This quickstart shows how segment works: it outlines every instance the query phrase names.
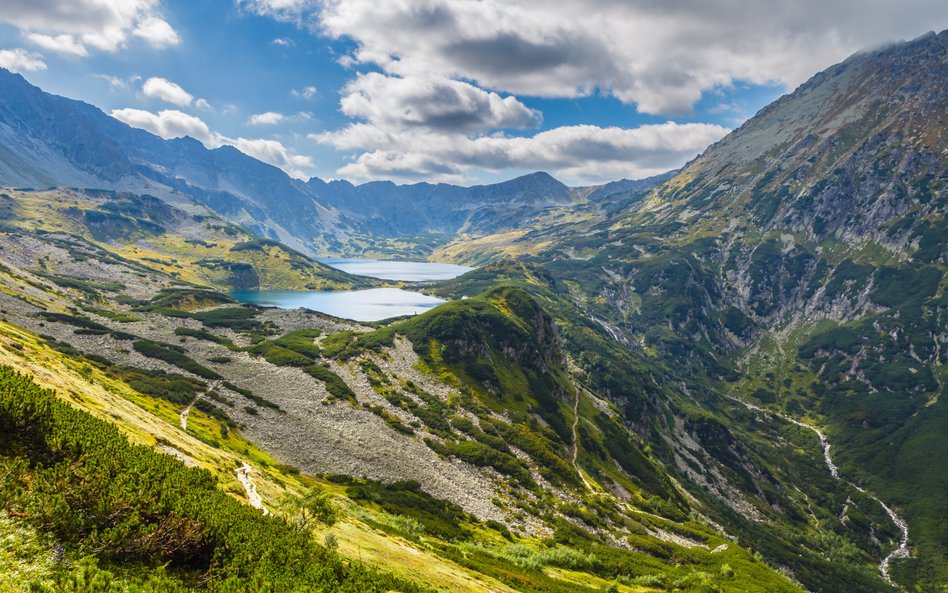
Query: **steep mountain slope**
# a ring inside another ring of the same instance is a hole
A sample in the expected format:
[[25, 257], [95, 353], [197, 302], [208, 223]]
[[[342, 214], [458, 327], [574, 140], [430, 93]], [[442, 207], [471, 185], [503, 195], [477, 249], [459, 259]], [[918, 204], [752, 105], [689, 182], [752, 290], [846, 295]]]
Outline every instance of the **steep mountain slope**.
[[[110, 577], [175, 590], [207, 590], [232, 575], [229, 590], [259, 590], [263, 581], [279, 591], [327, 585], [325, 590], [416, 590], [414, 586], [363, 568], [362, 561], [434, 587], [459, 591], [594, 592], [608, 588], [627, 593], [658, 587], [688, 591], [800, 591], [799, 587], [706, 520], [668, 476], [646, 443], [624, 428], [620, 410], [586, 387], [546, 309], [519, 287], [500, 287], [408, 319], [371, 328], [305, 311], [266, 310], [234, 304], [226, 295], [183, 283], [149, 260], [120, 257], [107, 250], [140, 245], [189, 229], [184, 213], [148, 213], [168, 206], [153, 199], [104, 192], [84, 197], [75, 192], [17, 192], [0, 251], [0, 419], [5, 429], [0, 440], [0, 533], [14, 533], [35, 552], [17, 551], [17, 563], [0, 569], [15, 585]], [[279, 518], [259, 520], [247, 509], [234, 513], [215, 486]], [[130, 451], [101, 420], [118, 426], [133, 441], [177, 457]], [[32, 211], [48, 211], [51, 230], [27, 231]], [[125, 218], [83, 227], [87, 214], [117, 212]], [[276, 538], [263, 560], [248, 561], [261, 537]], [[39, 393], [9, 367], [56, 393]], [[188, 276], [199, 264], [181, 259], [177, 271]], [[233, 261], [257, 256], [254, 249], [231, 251]], [[278, 577], [266, 574], [285, 561], [292, 570]], [[63, 563], [44, 563], [61, 543]], [[75, 471], [67, 498], [55, 498]], [[200, 466], [212, 473], [186, 471], [180, 463]], [[329, 534], [329, 550], [312, 542]], [[165, 231], [157, 234], [155, 218], [166, 221]], [[73, 406], [101, 419], [93, 423]]]
[[[585, 313], [634, 350], [660, 358], [673, 377], [686, 369], [681, 379], [706, 410], [733, 417], [737, 413], [728, 397], [736, 396], [824, 427], [842, 474], [874, 492], [908, 518], [912, 559], [893, 561], [891, 573], [896, 582], [934, 592], [948, 577], [948, 534], [944, 520], [948, 482], [939, 464], [925, 461], [946, 454], [944, 384], [948, 325], [944, 316], [948, 186], [948, 31], [855, 56], [812, 78], [793, 93], [778, 100], [641, 199], [629, 202], [611, 220], [570, 222], [557, 229], [538, 229], [518, 238], [520, 257], [541, 264]], [[739, 439], [755, 439], [756, 425], [727, 424]], [[844, 523], [852, 506], [833, 502]], [[674, 460], [685, 475], [691, 472], [683, 454]], [[482, 258], [484, 239], [471, 250]], [[453, 247], [463, 260], [464, 244]], [[793, 481], [781, 485], [792, 492]], [[715, 395], [697, 396], [696, 389]]]
[[296, 289], [329, 290], [369, 287], [378, 283], [365, 278], [350, 275], [316, 261], [275, 241], [262, 239], [217, 217], [190, 214], [153, 197], [101, 190], [62, 189], [41, 191], [8, 190], [0, 193], [0, 239], [6, 260], [55, 273], [52, 253], [64, 249], [98, 252], [107, 259], [120, 260], [167, 275], [167, 281], [223, 289]]
[[452, 235], [462, 232], [475, 231], [481, 233], [516, 228], [529, 218], [548, 208], [568, 205], [572, 202], [570, 189], [546, 173], [537, 173], [494, 185], [467, 187], [445, 184], [433, 184], [396, 185], [390, 182], [374, 182], [356, 186], [343, 182], [326, 183], [318, 179], [311, 179], [307, 184], [322, 202], [351, 214], [363, 232], [384, 236], [415, 235], [438, 233]]
[[4, 141], [0, 167], [0, 184], [16, 187], [46, 187], [62, 185], [149, 193], [178, 203], [196, 201], [238, 223], [244, 223], [264, 236], [281, 239], [295, 246], [305, 246], [309, 236], [331, 226], [332, 217], [318, 207], [297, 181], [290, 178], [278, 168], [265, 164], [230, 147], [209, 150], [193, 139], [164, 140], [143, 130], [132, 128], [110, 117], [88, 104], [48, 94], [29, 84], [20, 76], [3, 70], [0, 74], [0, 134]]

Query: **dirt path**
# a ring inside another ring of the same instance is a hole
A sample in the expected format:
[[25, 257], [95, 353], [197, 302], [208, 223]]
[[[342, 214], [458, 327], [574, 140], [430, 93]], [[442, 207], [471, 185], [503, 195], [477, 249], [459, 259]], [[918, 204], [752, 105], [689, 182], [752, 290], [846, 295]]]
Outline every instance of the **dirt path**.
[[180, 422], [180, 426], [183, 431], [187, 431], [187, 423], [190, 411], [193, 406], [197, 401], [200, 398], [201, 394], [197, 394], [189, 403], [179, 414]]
[[574, 468], [582, 480], [587, 489], [591, 492], [595, 492], [594, 488], [586, 479], [584, 474], [580, 469], [577, 462], [579, 441], [578, 440], [578, 432], [579, 412], [578, 410], [581, 391], [576, 389], [573, 407], [574, 417], [572, 423], [572, 434], [573, 444], [572, 457], [571, 461]]
[[187, 431], [187, 423], [190, 411], [194, 404], [204, 395], [208, 392], [218, 388], [222, 382], [216, 380], [214, 383], [210, 384], [206, 390], [196, 395], [193, 399], [179, 414], [181, 430]]
[[247, 463], [243, 463], [243, 465], [236, 470], [237, 477], [244, 488], [250, 505], [255, 508], [260, 510], [265, 515], [270, 514], [263, 504], [262, 498], [257, 491], [256, 486], [251, 477], [250, 473], [252, 469]]
[[818, 436], [823, 452], [824, 460], [832, 476], [838, 481], [845, 483], [878, 503], [901, 532], [901, 538], [898, 546], [882, 559], [878, 567], [881, 576], [891, 586], [901, 588], [891, 577], [890, 565], [893, 560], [910, 557], [911, 553], [908, 547], [909, 531], [907, 522], [877, 496], [873, 493], [847, 479], [841, 477], [838, 468], [833, 461], [831, 455], [831, 444], [820, 429], [811, 425], [781, 413], [765, 409], [732, 396], [726, 396], [731, 399], [754, 411], [780, 418], [798, 426], [812, 431]]

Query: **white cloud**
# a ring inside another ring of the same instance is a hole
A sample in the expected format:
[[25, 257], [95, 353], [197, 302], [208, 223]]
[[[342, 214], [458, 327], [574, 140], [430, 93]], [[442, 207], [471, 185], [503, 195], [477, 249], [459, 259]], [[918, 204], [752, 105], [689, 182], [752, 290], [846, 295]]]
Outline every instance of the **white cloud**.
[[[326, 0], [315, 16], [326, 35], [352, 38], [358, 45], [348, 63], [380, 66], [387, 74], [405, 77], [430, 76], [471, 81], [484, 88], [528, 96], [581, 97], [599, 91], [636, 105], [642, 112], [674, 114], [687, 112], [703, 92], [742, 80], [753, 83], [779, 82], [790, 87], [859, 49], [900, 38], [913, 38], [929, 29], [948, 26], [948, 5], [941, 0], [851, 0], [787, 2], [783, 0], [712, 2], [637, 0], [430, 0], [420, 3], [415, 0]], [[293, 2], [297, 9], [306, 10], [306, 3]]]
[[287, 47], [293, 45], [293, 41], [287, 38], [277, 37], [272, 40], [271, 43], [278, 46]]
[[176, 83], [160, 77], [151, 77], [145, 81], [142, 87], [142, 91], [146, 96], [160, 99], [166, 102], [181, 106], [186, 106], [192, 104], [193, 96]]
[[[126, 45], [130, 35], [141, 38], [154, 47], [159, 48], [177, 44], [180, 40], [176, 32], [160, 15], [158, 0], [5, 0], [0, 15], [0, 22], [15, 26], [25, 35], [38, 34], [47, 38], [37, 44], [52, 40], [62, 48], [71, 47], [71, 55], [79, 55], [82, 50], [88, 52], [90, 48], [113, 53]], [[72, 40], [59, 39], [65, 35]]]
[[367, 151], [337, 171], [341, 176], [362, 180], [385, 178], [409, 179], [430, 178], [443, 180], [469, 176], [472, 171], [547, 170], [571, 183], [596, 183], [621, 177], [639, 178], [663, 172], [679, 166], [727, 133], [727, 129], [717, 125], [667, 122], [630, 129], [584, 125], [559, 127], [528, 137], [497, 135], [470, 137], [433, 131], [411, 134], [389, 132], [368, 124], [355, 124], [336, 132], [310, 135], [312, 139], [342, 150], [361, 149]]
[[190, 136], [206, 144], [212, 143], [214, 138], [208, 126], [199, 118], [177, 110], [163, 110], [157, 113], [131, 108], [111, 110], [111, 116], [133, 127], [144, 129], [163, 138], [168, 139]]
[[[796, 85], [818, 71], [861, 49], [948, 26], [948, 6], [941, 0], [847, 0], [787, 2], [783, 0], [697, 2], [683, 0], [237, 0], [245, 10], [317, 29], [324, 36], [352, 40], [356, 48], [338, 61], [358, 73], [342, 90], [340, 112], [357, 121], [342, 129], [310, 136], [350, 155], [351, 161], [336, 172], [356, 179], [395, 178], [469, 179], [480, 171], [549, 170], [572, 181], [583, 182], [648, 175], [677, 167], [728, 131], [719, 125], [668, 123], [629, 128], [566, 125], [530, 136], [513, 135], [506, 130], [538, 127], [542, 118], [516, 96], [551, 98], [612, 96], [644, 113], [674, 115], [687, 114], [703, 95], [727, 90], [740, 83]], [[716, 109], [732, 114], [736, 125], [743, 116], [734, 105], [723, 104]]]
[[46, 50], [68, 55], [80, 57], [84, 57], [88, 55], [86, 48], [81, 44], [77, 42], [73, 36], [66, 34], [61, 34], [54, 37], [37, 33], [30, 33], [25, 35], [26, 39], [32, 43]]
[[194, 106], [197, 108], [210, 111], [214, 109], [207, 100], [203, 98], [195, 99]]
[[303, 99], [308, 100], [312, 99], [317, 93], [317, 88], [314, 86], [307, 86], [299, 90], [295, 89], [291, 89], [291, 95], [294, 97]]
[[237, 138], [235, 139], [222, 139], [220, 144], [228, 144], [253, 157], [282, 169], [290, 176], [301, 179], [308, 179], [310, 175], [308, 171], [315, 166], [310, 156], [295, 154], [278, 141], [269, 139], [255, 139]]
[[0, 66], [14, 72], [21, 72], [45, 70], [47, 67], [40, 54], [20, 48], [12, 49], [0, 49]]
[[204, 121], [197, 117], [177, 110], [164, 110], [157, 113], [131, 108], [111, 110], [111, 116], [133, 127], [140, 128], [166, 139], [171, 139], [189, 136], [198, 140], [210, 148], [230, 145], [250, 156], [282, 169], [291, 176], [302, 179], [308, 179], [314, 164], [311, 157], [295, 153], [280, 142], [273, 139], [231, 138], [216, 132], [212, 132]]
[[269, 16], [281, 20], [289, 21], [302, 19], [305, 14], [312, 13], [319, 5], [319, 0], [236, 0], [238, 5], [258, 15]]
[[143, 39], [153, 47], [157, 49], [177, 45], [181, 42], [178, 35], [168, 22], [156, 16], [149, 16], [138, 23], [133, 32], [135, 36]]
[[94, 74], [93, 77], [106, 81], [109, 85], [111, 89], [115, 90], [120, 89], [127, 89], [128, 85], [126, 81], [116, 76], [111, 75], [99, 74]]
[[266, 112], [262, 113], [251, 115], [247, 122], [248, 125], [256, 126], [257, 125], [274, 125], [280, 123], [287, 117], [282, 114], [277, 112]]
[[251, 115], [245, 124], [252, 126], [259, 126], [274, 125], [291, 121], [298, 122], [304, 122], [311, 121], [313, 117], [312, 113], [301, 111], [294, 114], [288, 115], [277, 112], [266, 112]]
[[538, 126], [542, 119], [539, 113], [528, 108], [514, 97], [503, 98], [496, 93], [486, 91], [464, 82], [435, 77], [417, 76], [406, 78], [388, 76], [375, 72], [360, 75], [343, 89], [341, 111], [348, 116], [367, 120], [386, 129], [403, 129], [419, 127], [457, 131], [503, 128], [529, 128]]
[[676, 168], [729, 131], [719, 125], [666, 123], [629, 129], [583, 125], [558, 127], [529, 136], [510, 135], [506, 130], [539, 127], [542, 116], [513, 97], [503, 97], [465, 82], [430, 75], [412, 74], [403, 77], [375, 72], [357, 75], [343, 90], [339, 108], [344, 115], [361, 120], [337, 131], [310, 135], [313, 140], [353, 154], [353, 160], [337, 170], [339, 176], [361, 180], [380, 179], [455, 181], [476, 178], [483, 173], [548, 170], [570, 182], [595, 183], [621, 177], [644, 177]]
[[124, 79], [116, 76], [103, 74], [93, 74], [93, 77], [103, 80], [108, 83], [112, 90], [126, 90], [130, 89], [132, 85], [140, 81], [141, 77], [137, 75], [132, 76]]

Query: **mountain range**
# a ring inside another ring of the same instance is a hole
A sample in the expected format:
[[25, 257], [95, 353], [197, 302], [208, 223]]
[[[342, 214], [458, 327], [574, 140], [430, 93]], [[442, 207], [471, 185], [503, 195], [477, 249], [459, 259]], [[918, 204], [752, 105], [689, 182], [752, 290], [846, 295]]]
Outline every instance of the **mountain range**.
[[262, 236], [279, 240], [306, 253], [359, 253], [358, 237], [391, 238], [416, 235], [480, 234], [516, 228], [542, 212], [602, 196], [617, 189], [646, 189], [666, 176], [644, 181], [622, 181], [600, 187], [570, 188], [543, 172], [492, 185], [467, 187], [445, 184], [396, 185], [388, 181], [354, 185], [346, 181], [326, 182], [315, 177], [303, 182], [228, 145], [210, 149], [191, 137], [167, 140], [117, 121], [92, 105], [42, 92], [20, 76], [0, 68], [0, 136], [3, 146], [0, 156], [0, 184], [14, 188], [71, 186], [145, 193], [178, 203], [197, 203]]
[[[948, 433], [948, 252], [948, 31], [853, 55], [771, 104], [678, 171], [650, 179], [571, 189], [543, 172], [488, 186], [299, 181], [228, 146], [210, 150], [194, 139], [164, 140], [116, 121], [90, 105], [46, 94], [15, 74], [0, 74], [0, 200], [0, 473], [1, 542], [12, 582], [116, 584], [126, 590], [524, 591], [942, 592], [948, 577]], [[323, 253], [429, 257], [480, 266], [453, 280], [409, 286], [451, 301], [421, 315], [363, 325], [313, 312], [238, 305], [227, 292], [235, 288], [354, 289], [385, 284], [335, 271], [310, 258]]]

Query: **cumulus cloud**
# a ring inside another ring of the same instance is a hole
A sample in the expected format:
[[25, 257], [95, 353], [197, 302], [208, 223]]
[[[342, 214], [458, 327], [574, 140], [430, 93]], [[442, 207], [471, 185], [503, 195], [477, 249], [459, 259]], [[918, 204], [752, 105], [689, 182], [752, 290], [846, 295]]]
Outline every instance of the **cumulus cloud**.
[[[178, 44], [181, 40], [169, 23], [162, 18], [159, 9], [159, 0], [71, 0], [67, 2], [60, 0], [5, 0], [0, 16], [0, 22], [15, 26], [34, 43], [49, 50], [80, 56], [87, 55], [90, 48], [102, 51], [114, 52], [126, 45], [130, 36], [139, 37], [154, 47], [162, 48]], [[31, 35], [41, 35], [37, 39]]]
[[166, 139], [171, 139], [189, 136], [207, 144], [213, 143], [214, 138], [208, 126], [198, 117], [176, 110], [165, 110], [155, 113], [144, 110], [129, 108], [111, 110], [111, 116], [131, 126], [144, 129]]
[[252, 126], [261, 125], [274, 125], [280, 123], [287, 117], [282, 114], [277, 112], [265, 112], [263, 113], [253, 114], [248, 119], [247, 124]]
[[133, 31], [134, 35], [144, 40], [150, 45], [155, 48], [160, 48], [177, 45], [181, 42], [178, 35], [171, 25], [162, 19], [154, 16], [149, 16], [139, 22]]
[[189, 136], [200, 141], [211, 149], [226, 145], [233, 146], [242, 152], [262, 161], [280, 168], [293, 177], [307, 180], [314, 165], [311, 157], [297, 154], [278, 141], [270, 139], [232, 138], [210, 130], [206, 123], [198, 117], [176, 110], [163, 110], [157, 113], [131, 108], [111, 110], [111, 116], [133, 127], [140, 128], [166, 139], [179, 138]]
[[[948, 6], [941, 0], [912, 0], [898, 4], [884, 0], [838, 0], [818, 3], [777, 0], [699, 3], [682, 0], [586, 0], [429, 0], [423, 3], [412, 0], [326, 0], [316, 15], [324, 34], [353, 39], [358, 47], [348, 59], [350, 64], [370, 64], [398, 77], [436, 76], [474, 81], [478, 86], [521, 95], [552, 97], [578, 97], [600, 92], [637, 105], [641, 112], [672, 114], [686, 113], [705, 91], [743, 80], [753, 83], [777, 82], [792, 87], [817, 71], [862, 48], [897, 39], [914, 37], [931, 28], [948, 26]], [[307, 2], [284, 1], [304, 10]], [[274, 4], [260, 0], [255, 4]]]
[[340, 111], [349, 116], [367, 120], [381, 127], [398, 129], [420, 127], [458, 131], [504, 128], [530, 128], [538, 126], [542, 119], [540, 113], [528, 108], [514, 97], [503, 98], [496, 93], [486, 91], [465, 82], [427, 76], [395, 77], [373, 72], [360, 75], [344, 88]]
[[286, 148], [281, 142], [270, 139], [248, 139], [240, 137], [235, 139], [221, 138], [220, 143], [231, 145], [241, 151], [257, 159], [283, 169], [288, 175], [301, 179], [308, 179], [310, 170], [315, 166], [310, 156], [297, 154]]
[[305, 15], [310, 14], [318, 8], [319, 0], [237, 0], [237, 4], [247, 10], [253, 13], [264, 16], [269, 16], [281, 20], [289, 21], [302, 19]]
[[133, 127], [144, 129], [163, 138], [168, 139], [190, 136], [206, 144], [212, 143], [214, 138], [208, 126], [199, 118], [177, 110], [163, 110], [157, 113], [131, 108], [111, 110], [111, 116]]
[[151, 77], [145, 81], [142, 87], [142, 91], [146, 96], [160, 99], [166, 102], [181, 106], [187, 106], [191, 104], [193, 96], [176, 83], [160, 77]]
[[622, 177], [639, 178], [660, 173], [679, 166], [728, 132], [726, 128], [711, 124], [666, 122], [629, 129], [586, 125], [557, 127], [529, 137], [494, 135], [470, 137], [433, 131], [409, 135], [388, 132], [367, 124], [355, 124], [336, 132], [310, 135], [313, 140], [344, 150], [361, 149], [366, 151], [337, 171], [341, 176], [362, 180], [385, 178], [415, 179], [419, 178], [454, 179], [465, 176], [472, 170], [500, 171], [509, 170], [548, 170], [570, 182], [593, 183]]
[[61, 34], [54, 37], [47, 35], [36, 33], [30, 33], [25, 36], [28, 41], [46, 50], [58, 53], [80, 57], [88, 56], [88, 52], [84, 46], [76, 41], [73, 36], [65, 34]]
[[40, 54], [28, 51], [22, 48], [16, 48], [12, 49], [0, 49], [0, 66], [14, 72], [21, 72], [45, 70], [47, 67]]
[[[609, 178], [644, 176], [676, 167], [728, 132], [724, 127], [704, 124], [660, 124], [629, 129], [591, 126], [564, 126], [525, 137], [509, 130], [539, 127], [542, 115], [528, 108], [517, 96], [548, 98], [612, 96], [646, 114], [685, 115], [704, 94], [731, 89], [738, 83], [792, 86], [860, 49], [907, 38], [948, 25], [948, 6], [941, 0], [833, 0], [829, 2], [769, 0], [695, 3], [687, 0], [433, 0], [237, 0], [248, 11], [317, 28], [322, 35], [354, 42], [354, 49], [338, 61], [357, 72], [341, 93], [340, 112], [357, 121], [342, 129], [311, 136], [319, 142], [351, 154], [351, 161], [336, 172], [350, 178], [459, 179], [477, 171], [548, 169], [573, 181], [601, 181]], [[744, 115], [734, 108], [735, 126]]]
[[133, 84], [135, 84], [141, 80], [140, 76], [136, 75], [126, 78], [121, 78], [113, 75], [99, 74], [93, 74], [92, 76], [107, 82], [112, 90], [129, 90]]
[[299, 90], [295, 89], [290, 90], [293, 97], [300, 98], [305, 100], [309, 100], [313, 98], [317, 93], [317, 88], [314, 86], [307, 86]]

